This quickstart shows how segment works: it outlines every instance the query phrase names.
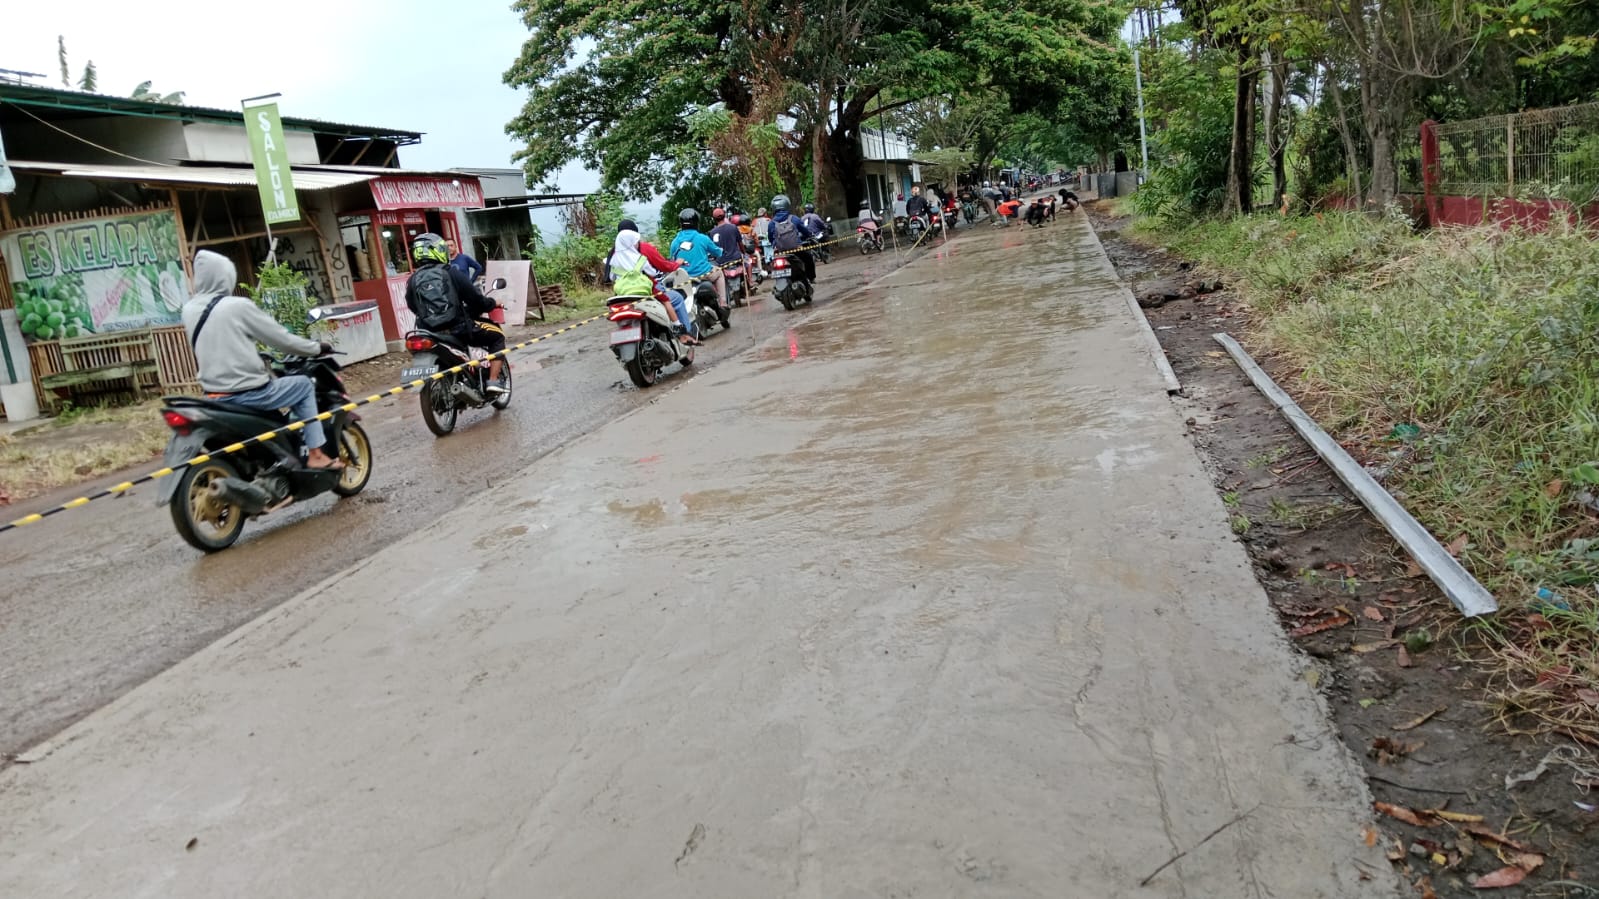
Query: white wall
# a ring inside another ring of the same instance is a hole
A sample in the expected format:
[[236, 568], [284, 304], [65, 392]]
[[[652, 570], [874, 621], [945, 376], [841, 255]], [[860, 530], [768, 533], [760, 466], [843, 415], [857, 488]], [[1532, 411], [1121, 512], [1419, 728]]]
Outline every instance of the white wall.
[[[188, 160], [205, 162], [250, 163], [248, 137], [242, 124], [236, 125], [196, 122], [183, 124], [183, 135]], [[314, 135], [308, 132], [296, 131], [284, 131], [291, 164], [318, 164], [320, 159]]]

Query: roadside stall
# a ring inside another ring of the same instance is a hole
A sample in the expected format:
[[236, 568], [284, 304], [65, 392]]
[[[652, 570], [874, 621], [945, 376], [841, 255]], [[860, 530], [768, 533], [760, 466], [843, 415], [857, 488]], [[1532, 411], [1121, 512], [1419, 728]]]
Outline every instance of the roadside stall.
[[337, 223], [344, 254], [355, 279], [352, 289], [357, 300], [375, 303], [385, 341], [399, 341], [414, 325], [414, 317], [405, 304], [405, 286], [412, 269], [409, 251], [410, 240], [424, 232], [434, 232], [461, 247], [462, 233], [460, 218], [463, 209], [483, 206], [482, 190], [477, 177], [462, 174], [451, 177], [426, 175], [384, 175], [370, 180], [370, 207], [341, 210]]

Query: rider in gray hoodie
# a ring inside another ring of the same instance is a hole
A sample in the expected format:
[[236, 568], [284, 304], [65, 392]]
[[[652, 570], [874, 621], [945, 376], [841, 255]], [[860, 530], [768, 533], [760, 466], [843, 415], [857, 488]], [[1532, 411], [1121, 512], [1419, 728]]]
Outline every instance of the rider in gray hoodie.
[[330, 345], [292, 334], [248, 298], [231, 295], [237, 280], [235, 264], [226, 257], [204, 249], [195, 254], [192, 296], [182, 308], [183, 323], [198, 361], [200, 385], [207, 393], [233, 404], [261, 410], [290, 409], [295, 421], [309, 421], [304, 428], [309, 468], [342, 467], [342, 462], [324, 452], [325, 434], [320, 422], [313, 420], [318, 413], [313, 382], [304, 374], [275, 378], [258, 353], [257, 342], [284, 352], [307, 356], [325, 355], [333, 351]]

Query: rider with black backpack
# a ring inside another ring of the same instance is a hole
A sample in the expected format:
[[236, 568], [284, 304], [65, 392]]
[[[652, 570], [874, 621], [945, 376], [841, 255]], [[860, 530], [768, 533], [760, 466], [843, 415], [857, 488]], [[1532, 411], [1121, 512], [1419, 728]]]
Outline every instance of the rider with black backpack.
[[[406, 304], [415, 315], [420, 328], [454, 337], [470, 347], [478, 347], [497, 354], [505, 348], [505, 337], [500, 325], [476, 319], [498, 306], [495, 301], [483, 295], [466, 275], [451, 266], [448, 246], [441, 236], [431, 233], [424, 233], [411, 240], [411, 254], [417, 267], [408, 280], [406, 288]], [[508, 392], [503, 380], [503, 359], [497, 355], [490, 362], [490, 383], [486, 389], [489, 394], [503, 394]]]
[[798, 273], [802, 279], [809, 283], [815, 283], [815, 263], [811, 253], [801, 248], [806, 241], [820, 241], [823, 235], [810, 229], [802, 219], [791, 213], [789, 197], [779, 194], [772, 200], [773, 218], [768, 228], [768, 240], [777, 254], [788, 255], [799, 263]]

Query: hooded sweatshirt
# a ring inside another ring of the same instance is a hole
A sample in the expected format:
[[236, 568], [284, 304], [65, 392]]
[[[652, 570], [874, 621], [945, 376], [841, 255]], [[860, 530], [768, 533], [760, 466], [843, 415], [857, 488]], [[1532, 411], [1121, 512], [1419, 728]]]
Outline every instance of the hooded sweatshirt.
[[[192, 295], [181, 310], [185, 330], [194, 344], [199, 366], [199, 383], [205, 391], [215, 393], [241, 393], [267, 385], [272, 375], [258, 354], [257, 342], [287, 353], [312, 356], [320, 351], [320, 342], [293, 335], [249, 299], [230, 295], [236, 283], [236, 268], [229, 259], [212, 251], [202, 250], [195, 255]], [[207, 306], [220, 295], [222, 300], [217, 302], [195, 342], [195, 330]]]

